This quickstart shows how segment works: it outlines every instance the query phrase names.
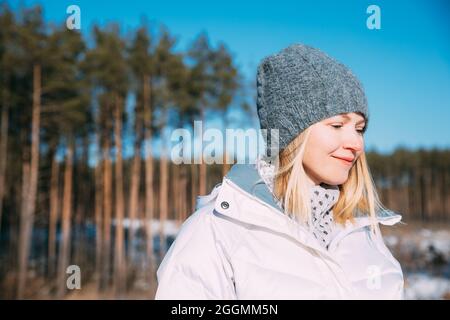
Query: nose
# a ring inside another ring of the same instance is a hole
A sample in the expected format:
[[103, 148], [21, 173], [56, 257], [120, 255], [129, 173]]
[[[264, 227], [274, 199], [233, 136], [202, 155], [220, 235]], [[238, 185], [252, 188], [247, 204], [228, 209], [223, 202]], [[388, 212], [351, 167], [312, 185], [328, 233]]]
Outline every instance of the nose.
[[356, 132], [352, 132], [354, 133], [349, 133], [346, 137], [344, 144], [344, 148], [352, 150], [354, 152], [361, 152], [363, 149], [364, 144], [364, 140], [362, 136], [358, 133]]

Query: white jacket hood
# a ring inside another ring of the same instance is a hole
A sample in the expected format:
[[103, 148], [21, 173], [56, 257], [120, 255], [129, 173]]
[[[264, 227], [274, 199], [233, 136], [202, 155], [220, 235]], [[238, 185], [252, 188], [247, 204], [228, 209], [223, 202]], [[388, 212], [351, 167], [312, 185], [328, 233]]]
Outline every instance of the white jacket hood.
[[[236, 164], [209, 195], [198, 197], [196, 211], [183, 224], [176, 238], [157, 271], [158, 285], [155, 299], [403, 299], [403, 275], [400, 265], [385, 245], [381, 236], [370, 231], [370, 217], [357, 217], [354, 226], [349, 221], [332, 239], [328, 249], [323, 248], [305, 227], [297, 223], [282, 212], [272, 194], [253, 165]], [[378, 216], [378, 222], [385, 225], [394, 225], [402, 219], [400, 215], [387, 212]]]

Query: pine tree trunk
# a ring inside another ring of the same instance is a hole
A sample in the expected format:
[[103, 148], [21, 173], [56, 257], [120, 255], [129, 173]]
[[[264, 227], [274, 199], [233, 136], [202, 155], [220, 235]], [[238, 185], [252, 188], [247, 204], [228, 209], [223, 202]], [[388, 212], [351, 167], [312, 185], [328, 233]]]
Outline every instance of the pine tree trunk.
[[[222, 177], [223, 177], [227, 174], [230, 169], [231, 165], [228, 161], [227, 156], [228, 158], [227, 147], [226, 143], [225, 141], [223, 152], [223, 156], [222, 173]], [[227, 119], [226, 114], [225, 112], [224, 119], [224, 128], [225, 128], [224, 132], [224, 136], [226, 136], [226, 130], [228, 126], [228, 122]]]
[[193, 212], [195, 211], [196, 199], [198, 194], [197, 189], [198, 184], [197, 181], [197, 164], [192, 164], [190, 165], [191, 169], [191, 210], [189, 211]]
[[91, 212], [90, 199], [90, 195], [92, 191], [91, 181], [88, 167], [89, 140], [87, 135], [82, 136], [82, 152], [81, 161], [78, 161], [79, 165], [78, 165], [80, 174], [77, 177], [77, 189], [76, 193], [80, 196], [76, 199], [77, 211], [77, 220], [78, 240], [76, 240], [79, 245], [76, 246], [77, 250], [77, 262], [82, 267], [90, 265], [90, 258], [88, 253], [90, 245], [87, 240], [86, 223], [91, 216], [88, 212]]
[[52, 160], [51, 171], [50, 194], [50, 206], [49, 227], [48, 250], [48, 274], [49, 280], [53, 278], [55, 272], [56, 262], [56, 230], [58, 217], [59, 201], [59, 165], [56, 159], [56, 155], [54, 153], [51, 158]]
[[71, 239], [71, 221], [72, 199], [72, 183], [73, 161], [73, 145], [71, 141], [67, 147], [66, 161], [64, 175], [64, 193], [63, 198], [62, 221], [62, 241], [59, 250], [58, 275], [58, 288], [57, 295], [59, 299], [63, 298], [66, 290], [66, 271], [70, 257]]
[[409, 208], [410, 200], [409, 195], [410, 197], [409, 188], [409, 184], [406, 184], [403, 188], [404, 200], [405, 198], [403, 209], [402, 209], [404, 213], [408, 214], [409, 212]]
[[145, 176], [145, 195], [146, 193], [145, 202], [145, 220], [144, 228], [145, 226], [146, 244], [146, 250], [147, 262], [146, 264], [149, 269], [149, 273], [153, 281], [153, 277], [154, 269], [153, 271], [154, 259], [154, 241], [152, 228], [154, 217], [154, 199], [153, 176], [153, 160], [151, 148], [150, 144], [151, 138], [151, 133], [148, 131], [151, 129], [147, 129], [146, 135]]
[[159, 212], [160, 224], [159, 232], [160, 244], [160, 249], [159, 253], [161, 260], [165, 254], [166, 250], [165, 224], [167, 219], [168, 211], [168, 183], [169, 177], [167, 155], [166, 142], [164, 137], [162, 134], [162, 147], [160, 161], [160, 181], [159, 198], [160, 208]]
[[18, 246], [18, 281], [16, 295], [17, 299], [21, 299], [24, 297], [24, 293], [26, 282], [28, 267], [28, 255], [30, 239], [30, 233], [32, 225], [30, 218], [27, 214], [27, 196], [29, 192], [30, 176], [30, 164], [24, 156], [22, 167], [22, 182], [21, 201], [20, 224]]
[[95, 256], [95, 271], [96, 287], [98, 292], [100, 290], [102, 275], [102, 249], [103, 244], [102, 220], [103, 208], [102, 203], [103, 199], [102, 176], [102, 161], [98, 161], [95, 170], [95, 226], [96, 230], [95, 239], [96, 243]]
[[121, 136], [122, 132], [122, 123], [121, 100], [120, 98], [116, 98], [115, 113], [115, 130], [116, 152], [115, 175], [116, 180], [115, 183], [116, 216], [115, 233], [115, 260], [114, 264], [115, 290], [116, 296], [122, 294], [124, 290], [125, 268], [124, 243], [124, 231], [123, 227], [124, 209], [123, 180], [122, 142]]
[[[207, 182], [207, 167], [205, 161], [205, 159], [203, 159], [203, 150], [201, 150], [200, 159], [200, 166], [199, 187], [199, 195], [204, 195], [206, 194]], [[201, 121], [202, 133], [203, 135], [204, 127], [205, 116], [204, 114], [204, 110], [202, 107], [201, 112]]]
[[445, 221], [446, 218], [448, 213], [447, 212], [447, 179], [446, 181], [448, 173], [445, 169], [443, 169], [444, 171], [441, 176], [442, 182], [442, 186], [440, 190], [441, 194], [440, 193], [441, 203], [441, 221]]
[[39, 164], [40, 124], [41, 92], [41, 67], [38, 63], [33, 66], [33, 94], [32, 117], [31, 142], [31, 159], [29, 167], [29, 183], [27, 187], [25, 195], [24, 210], [21, 217], [21, 227], [25, 229], [20, 231], [21, 237], [19, 243], [21, 252], [19, 256], [19, 281], [17, 294], [19, 299], [23, 298], [25, 286], [26, 274], [28, 267], [29, 250], [35, 211], [37, 191], [38, 175]]
[[83, 266], [83, 262], [82, 255], [85, 251], [83, 237], [82, 223], [83, 217], [83, 206], [79, 203], [81, 202], [74, 199], [74, 201], [77, 201], [74, 210], [75, 210], [74, 221], [74, 225], [72, 229], [75, 234], [74, 235], [73, 239], [76, 244], [74, 251], [73, 263], [81, 267]]
[[136, 219], [138, 214], [137, 210], [139, 201], [140, 172], [141, 168], [140, 147], [135, 147], [135, 153], [133, 159], [131, 173], [130, 191], [129, 210], [130, 227], [129, 232], [129, 241], [128, 245], [129, 259], [131, 262], [134, 258], [135, 254], [134, 250], [135, 234], [135, 227]]
[[0, 123], [0, 235], [1, 233], [2, 220], [3, 204], [3, 200], [6, 188], [6, 181], [5, 177], [6, 171], [7, 155], [8, 147], [7, 149], [8, 141], [8, 128], [9, 124], [8, 111], [7, 91], [4, 87], [3, 94], [2, 105], [2, 109]]
[[408, 195], [408, 200], [409, 198], [408, 205], [408, 216], [411, 218], [415, 217], [415, 210], [416, 206], [415, 203], [414, 190], [416, 186], [416, 174], [414, 168], [409, 172]]
[[128, 259], [131, 263], [134, 260], [135, 256], [134, 244], [135, 240], [135, 231], [136, 231], [134, 227], [138, 213], [139, 196], [139, 192], [141, 167], [141, 152], [142, 136], [141, 132], [142, 128], [142, 123], [138, 115], [137, 108], [135, 110], [136, 131], [135, 138], [134, 155], [132, 165], [131, 174], [129, 208], [129, 212], [130, 226], [129, 233], [128, 252], [129, 254]]
[[153, 283], [154, 279], [154, 261], [153, 257], [154, 245], [152, 226], [154, 215], [154, 200], [153, 177], [153, 161], [151, 144], [152, 142], [152, 129], [151, 124], [152, 120], [151, 87], [151, 78], [148, 76], [144, 76], [143, 83], [143, 110], [145, 117], [145, 123], [144, 127], [145, 135], [145, 221], [146, 249], [147, 262], [146, 264], [149, 270], [148, 274], [150, 275], [150, 282]]
[[423, 168], [420, 168], [419, 184], [420, 200], [420, 207], [421, 213], [420, 211], [422, 222], [425, 222], [427, 218], [426, 197], [426, 192], [425, 187], [426, 189], [425, 180], [425, 173]]
[[170, 166], [172, 167], [172, 168], [171, 187], [172, 187], [170, 192], [173, 196], [174, 201], [172, 202], [171, 203], [171, 208], [170, 212], [172, 212], [173, 217], [178, 225], [180, 221], [179, 212], [180, 214], [179, 206], [180, 208], [180, 193], [179, 182], [180, 184], [179, 170], [178, 165], [174, 164]]
[[224, 151], [223, 157], [222, 172], [222, 177], [226, 176], [226, 175], [230, 169], [230, 165], [231, 164], [227, 163], [227, 154], [225, 149]]
[[[159, 229], [160, 245], [160, 259], [164, 256], [166, 248], [165, 245], [166, 238], [164, 233], [165, 229], [165, 225], [167, 218], [168, 208], [167, 203], [168, 182], [169, 174], [168, 176], [167, 159], [166, 152], [167, 151], [163, 150], [161, 155], [160, 164], [160, 185], [159, 198], [160, 208], [159, 215], [160, 225]], [[162, 148], [165, 149], [165, 147]]]
[[103, 150], [104, 165], [103, 184], [104, 191], [103, 192], [103, 210], [104, 215], [103, 220], [103, 234], [104, 238], [103, 253], [102, 264], [103, 262], [103, 274], [105, 281], [104, 285], [108, 287], [110, 283], [111, 269], [111, 230], [112, 200], [112, 174], [111, 161], [109, 153], [110, 149], [110, 144], [109, 137], [110, 136], [106, 135]]
[[431, 166], [430, 173], [430, 182], [429, 186], [430, 190], [429, 198], [430, 204], [430, 214], [431, 212], [430, 220], [433, 221], [437, 220], [438, 214], [438, 205], [439, 187], [439, 183], [436, 178], [435, 174], [435, 170]]
[[184, 163], [181, 167], [181, 187], [180, 185], [181, 191], [181, 197], [180, 218], [182, 224], [185, 221], [187, 213], [188, 208], [187, 203], [187, 168], [185, 164]]

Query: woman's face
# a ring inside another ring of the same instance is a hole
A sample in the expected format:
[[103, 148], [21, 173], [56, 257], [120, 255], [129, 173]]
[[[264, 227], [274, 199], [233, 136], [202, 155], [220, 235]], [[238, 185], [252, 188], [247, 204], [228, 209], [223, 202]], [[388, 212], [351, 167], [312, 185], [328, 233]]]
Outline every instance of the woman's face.
[[351, 168], [364, 150], [364, 141], [363, 134], [365, 126], [365, 121], [363, 116], [357, 113], [347, 113], [334, 116], [321, 121], [311, 126], [310, 136], [305, 148], [305, 152], [303, 164], [311, 184], [319, 184], [323, 182], [330, 185], [339, 185], [344, 183], [348, 178], [348, 174]]

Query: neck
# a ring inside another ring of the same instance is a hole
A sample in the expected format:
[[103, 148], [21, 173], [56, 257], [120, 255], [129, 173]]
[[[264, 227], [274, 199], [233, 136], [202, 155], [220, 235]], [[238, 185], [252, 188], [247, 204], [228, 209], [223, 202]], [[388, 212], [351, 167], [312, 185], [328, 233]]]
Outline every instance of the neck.
[[311, 177], [308, 173], [306, 173], [307, 181], [308, 185], [311, 187], [317, 186], [321, 184], [320, 181], [317, 181]]

